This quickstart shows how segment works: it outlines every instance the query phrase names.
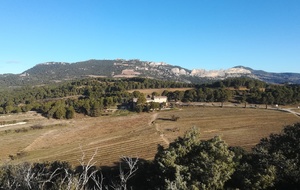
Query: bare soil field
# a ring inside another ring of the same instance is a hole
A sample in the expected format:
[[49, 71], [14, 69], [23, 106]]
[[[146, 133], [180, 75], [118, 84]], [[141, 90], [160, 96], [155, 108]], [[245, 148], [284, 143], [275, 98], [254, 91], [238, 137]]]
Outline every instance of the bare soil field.
[[[82, 155], [80, 148], [84, 151], [87, 159], [97, 150], [96, 160], [98, 165], [112, 165], [120, 160], [120, 156], [126, 156], [137, 157], [148, 160], [153, 159], [159, 144], [165, 147], [177, 137], [183, 135], [185, 131], [193, 127], [199, 128], [202, 138], [207, 139], [217, 135], [221, 136], [229, 145], [236, 146], [240, 146], [249, 150], [262, 138], [267, 136], [271, 133], [278, 133], [282, 130], [283, 126], [295, 123], [300, 121], [300, 117], [287, 112], [283, 112], [276, 110], [271, 110], [250, 108], [218, 107], [184, 107], [180, 109], [137, 114], [133, 113], [125, 116], [117, 115], [105, 116], [94, 118], [78, 115], [75, 119], [69, 120], [59, 120], [47, 119], [34, 112], [30, 112], [25, 114], [17, 114], [0, 116], [0, 122], [9, 121], [24, 122], [26, 119], [26, 124], [2, 127], [0, 129], [0, 164], [7, 162], [16, 163], [26, 161], [33, 162], [52, 161], [56, 160], [67, 161], [76, 166]], [[180, 118], [176, 121], [171, 121], [173, 115]], [[44, 127], [36, 129], [31, 128], [36, 125]]]

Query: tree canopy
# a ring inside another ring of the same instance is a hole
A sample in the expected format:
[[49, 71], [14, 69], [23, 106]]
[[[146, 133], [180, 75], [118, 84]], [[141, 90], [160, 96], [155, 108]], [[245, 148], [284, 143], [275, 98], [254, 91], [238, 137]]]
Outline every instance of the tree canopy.
[[156, 155], [155, 160], [158, 166], [160, 173], [160, 178], [165, 180], [162, 183], [165, 189], [223, 189], [225, 183], [234, 171], [234, 160], [233, 162], [234, 153], [228, 149], [227, 144], [219, 137], [215, 137], [209, 140], [199, 140], [199, 133], [194, 129], [190, 130], [182, 138], [178, 138], [165, 149], [161, 148]]

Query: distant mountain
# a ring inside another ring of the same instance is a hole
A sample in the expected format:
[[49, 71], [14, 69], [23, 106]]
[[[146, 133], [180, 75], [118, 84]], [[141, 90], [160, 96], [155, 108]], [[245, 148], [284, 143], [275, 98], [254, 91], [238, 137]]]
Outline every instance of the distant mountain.
[[170, 80], [191, 83], [201, 83], [211, 81], [220, 80], [231, 77], [248, 77], [258, 79], [270, 83], [291, 83], [300, 84], [300, 74], [296, 73], [272, 73], [264, 71], [256, 70], [247, 67], [239, 66], [223, 70], [215, 70], [195, 69], [191, 70], [161, 62], [155, 62], [143, 61], [136, 59], [129, 60], [119, 59], [114, 60], [91, 60], [73, 63], [57, 62], [50, 62], [38, 64], [18, 75], [12, 74], [6, 74], [0, 75], [0, 86], [9, 87], [28, 85], [29, 84], [38, 85], [81, 78], [92, 77], [113, 77], [117, 78], [124, 77], [145, 77], [166, 80]]
[[298, 73], [280, 73], [268, 72], [260, 70], [256, 70], [250, 69], [251, 73], [257, 77], [258, 79], [266, 82], [269, 83], [281, 84], [285, 83], [300, 84], [300, 74]]

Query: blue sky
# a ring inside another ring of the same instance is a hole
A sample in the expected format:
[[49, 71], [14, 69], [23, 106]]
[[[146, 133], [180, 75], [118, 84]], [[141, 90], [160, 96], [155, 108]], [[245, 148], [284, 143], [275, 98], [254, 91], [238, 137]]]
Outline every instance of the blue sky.
[[173, 0], [25, 0], [0, 0], [0, 73], [21, 73], [37, 64], [50, 61], [67, 62], [74, 62], [92, 59], [114, 59], [118, 58], [131, 59], [135, 58], [148, 61], [161, 61], [191, 69], [195, 68], [210, 69], [226, 69], [234, 66], [241, 65], [272, 72], [300, 72], [300, 0]]

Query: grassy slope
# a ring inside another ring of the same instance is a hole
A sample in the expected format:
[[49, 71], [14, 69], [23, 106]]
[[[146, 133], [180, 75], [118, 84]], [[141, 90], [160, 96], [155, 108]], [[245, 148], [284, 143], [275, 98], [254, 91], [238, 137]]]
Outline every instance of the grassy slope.
[[150, 95], [154, 92], [156, 92], [160, 94], [163, 94], [161, 93], [165, 90], [172, 92], [177, 91], [184, 91], [189, 90], [194, 88], [161, 88], [159, 89], [140, 89], [130, 90], [127, 92], [133, 93], [131, 92], [138, 91], [145, 94], [146, 95]]
[[[24, 153], [12, 162], [29, 161], [31, 162], [44, 161], [62, 160], [70, 162], [74, 165], [78, 164], [77, 160], [82, 156], [80, 145], [88, 158], [98, 149], [96, 159], [98, 165], [110, 165], [117, 161], [123, 155], [148, 159], [153, 159], [158, 144], [166, 146], [170, 142], [190, 128], [194, 126], [199, 128], [203, 139], [207, 139], [219, 134], [230, 145], [239, 145], [249, 150], [254, 145], [263, 137], [267, 137], [271, 133], [279, 133], [284, 125], [300, 122], [300, 118], [290, 113], [262, 109], [246, 108], [195, 107], [185, 108], [175, 110], [150, 113], [132, 114], [125, 116], [112, 116], [93, 118], [80, 116], [73, 120], [49, 120], [40, 118], [37, 120], [30, 120], [28, 124], [21, 127], [28, 127], [37, 123], [45, 125], [51, 125], [55, 122], [62, 122], [63, 126], [53, 126], [38, 130], [30, 130], [26, 132], [15, 133], [13, 130], [9, 133], [3, 132], [8, 128], [0, 128], [0, 142], [1, 146], [0, 157], [0, 162], [4, 162], [8, 160], [8, 155], [15, 155], [19, 152]], [[181, 118], [176, 122], [169, 120], [173, 114]]]

